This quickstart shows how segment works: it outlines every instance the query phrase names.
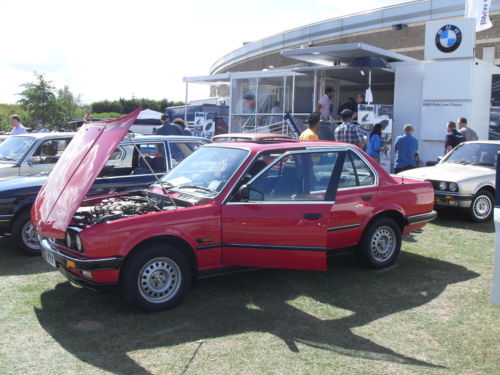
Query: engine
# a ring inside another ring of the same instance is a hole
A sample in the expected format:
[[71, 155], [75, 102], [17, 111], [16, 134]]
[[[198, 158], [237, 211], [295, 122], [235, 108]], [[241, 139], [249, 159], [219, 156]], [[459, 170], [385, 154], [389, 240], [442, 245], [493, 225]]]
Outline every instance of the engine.
[[97, 204], [83, 206], [78, 209], [73, 218], [77, 225], [95, 225], [128, 217], [161, 211], [168, 209], [174, 208], [168, 199], [157, 197], [152, 197], [145, 195], [126, 195], [122, 196], [115, 196], [105, 199], [99, 200]]

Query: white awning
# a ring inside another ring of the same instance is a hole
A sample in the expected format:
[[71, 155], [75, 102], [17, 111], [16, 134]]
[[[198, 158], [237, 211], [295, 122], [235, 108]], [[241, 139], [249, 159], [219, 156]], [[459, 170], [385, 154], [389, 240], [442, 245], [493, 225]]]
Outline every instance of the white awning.
[[413, 58], [376, 47], [362, 43], [353, 43], [349, 44], [320, 46], [280, 51], [283, 56], [298, 60], [325, 66], [333, 66], [338, 63], [349, 64], [358, 58], [372, 56], [376, 56], [384, 58], [388, 62], [399, 62], [403, 61], [408, 62], [417, 60]]

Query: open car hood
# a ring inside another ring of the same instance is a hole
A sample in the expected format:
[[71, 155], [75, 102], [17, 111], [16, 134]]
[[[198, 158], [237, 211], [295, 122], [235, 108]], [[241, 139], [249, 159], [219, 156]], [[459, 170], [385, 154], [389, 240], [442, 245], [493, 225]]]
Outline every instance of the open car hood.
[[74, 214], [102, 168], [134, 122], [140, 111], [138, 109], [128, 115], [118, 119], [107, 121], [85, 123], [78, 131], [64, 152], [39, 192], [32, 208], [32, 220], [37, 233], [47, 237], [64, 238], [68, 226]]

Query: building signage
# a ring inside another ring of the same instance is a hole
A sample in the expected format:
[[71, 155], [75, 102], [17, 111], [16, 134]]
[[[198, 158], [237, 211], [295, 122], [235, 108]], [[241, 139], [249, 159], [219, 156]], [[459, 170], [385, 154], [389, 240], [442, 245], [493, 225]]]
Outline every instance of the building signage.
[[460, 46], [462, 39], [462, 33], [460, 29], [456, 26], [451, 24], [447, 24], [439, 29], [436, 34], [435, 41], [436, 47], [441, 51], [445, 53], [449, 53], [454, 51]]
[[426, 60], [435, 59], [463, 58], [474, 57], [475, 39], [475, 20], [471, 18], [469, 19], [457, 19], [450, 22], [450, 20], [443, 20], [433, 21], [426, 23], [425, 38], [425, 45], [424, 56]]

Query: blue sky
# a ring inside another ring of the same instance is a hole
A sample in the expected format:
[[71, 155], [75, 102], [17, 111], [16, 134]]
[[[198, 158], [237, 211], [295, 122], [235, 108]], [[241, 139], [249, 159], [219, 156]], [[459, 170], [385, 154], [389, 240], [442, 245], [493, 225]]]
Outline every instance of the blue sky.
[[[74, 94], [80, 95], [84, 103], [107, 99], [138, 97], [157, 99], [184, 100], [185, 88], [181, 78], [185, 76], [207, 75], [212, 64], [227, 53], [238, 48], [246, 41], [254, 41], [290, 29], [331, 18], [404, 2], [400, 0], [359, 0], [351, 2], [338, 0], [276, 1], [255, 0], [251, 1], [227, 0], [215, 1], [190, 0], [176, 1], [148, 0], [137, 1], [123, 0], [88, 0], [81, 2], [66, 0], [18, 0], [0, 2], [2, 46], [0, 53], [0, 103], [15, 103], [19, 98], [16, 94], [21, 91], [20, 84], [34, 80], [33, 71], [44, 74], [59, 88], [68, 85]], [[191, 91], [190, 99], [208, 97], [208, 88], [200, 87]]]

